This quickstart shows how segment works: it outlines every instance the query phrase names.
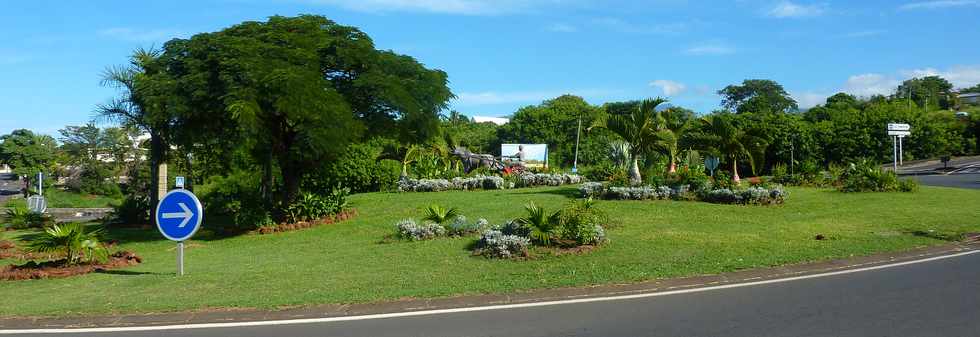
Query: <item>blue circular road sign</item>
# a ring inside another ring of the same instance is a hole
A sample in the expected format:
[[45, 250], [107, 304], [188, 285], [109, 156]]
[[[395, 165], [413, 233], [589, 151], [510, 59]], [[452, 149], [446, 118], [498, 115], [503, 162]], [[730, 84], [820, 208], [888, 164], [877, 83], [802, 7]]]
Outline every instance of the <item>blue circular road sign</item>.
[[203, 219], [203, 208], [200, 202], [196, 196], [187, 190], [177, 189], [169, 192], [159, 201], [156, 212], [155, 218], [159, 231], [167, 238], [174, 241], [184, 241], [193, 236], [200, 227]]

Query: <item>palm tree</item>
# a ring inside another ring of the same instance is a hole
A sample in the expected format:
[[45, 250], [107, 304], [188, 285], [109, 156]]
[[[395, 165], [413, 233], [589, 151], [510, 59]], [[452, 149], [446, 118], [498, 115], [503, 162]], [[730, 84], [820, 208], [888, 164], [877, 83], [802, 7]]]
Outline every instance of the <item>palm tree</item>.
[[730, 160], [732, 166], [733, 180], [736, 184], [740, 184], [740, 178], [737, 170], [739, 159], [744, 159], [748, 161], [754, 175], [755, 171], [755, 162], [754, 158], [763, 154], [768, 144], [762, 139], [749, 135], [731, 123], [729, 115], [723, 114], [719, 114], [712, 116], [706, 117], [701, 120], [703, 125], [708, 133], [705, 138], [705, 144], [714, 144], [704, 146], [710, 151], [719, 153], [723, 156]]
[[663, 134], [657, 134], [660, 130], [656, 108], [659, 105], [667, 101], [661, 98], [643, 100], [635, 110], [628, 114], [605, 116], [597, 121], [597, 126], [603, 126], [617, 134], [629, 145], [631, 161], [629, 170], [631, 183], [636, 184], [642, 183], [642, 179], [639, 166], [639, 158], [648, 155], [663, 146]]
[[680, 151], [680, 147], [679, 143], [687, 129], [688, 124], [688, 120], [684, 115], [682, 110], [671, 108], [656, 112], [657, 126], [657, 137], [656, 147], [668, 157], [669, 161], [669, 173], [676, 172], [678, 158]]
[[165, 117], [162, 111], [150, 111], [151, 91], [152, 86], [148, 84], [150, 76], [161, 71], [154, 63], [160, 56], [160, 52], [156, 50], [137, 49], [130, 58], [130, 64], [126, 66], [109, 67], [102, 73], [101, 85], [121, 90], [121, 96], [96, 107], [96, 119], [136, 127], [150, 135], [150, 158], [152, 187], [159, 190], [151, 192], [150, 199], [150, 204], [155, 206], [158, 199], [165, 190], [160, 191], [160, 181], [166, 181], [167, 172], [166, 159], [169, 151], [168, 138], [170, 126], [169, 119]]
[[425, 209], [426, 216], [425, 214], [424, 220], [428, 220], [441, 225], [446, 223], [456, 218], [460, 215], [458, 209], [454, 207], [447, 209], [439, 205], [434, 204], [429, 206]]
[[515, 220], [518, 223], [527, 226], [531, 231], [529, 236], [532, 241], [540, 245], [547, 246], [551, 244], [552, 239], [560, 224], [560, 211], [548, 215], [544, 209], [539, 207], [534, 202], [530, 202], [524, 206], [528, 214], [526, 217], [519, 218]]
[[29, 242], [29, 249], [34, 252], [43, 253], [60, 253], [66, 255], [66, 263], [70, 266], [81, 262], [83, 258], [90, 262], [107, 258], [108, 252], [104, 245], [100, 243], [99, 238], [102, 233], [102, 229], [97, 229], [90, 231], [86, 231], [83, 225], [79, 223], [68, 223], [66, 224], [54, 225], [46, 229], [40, 234]]

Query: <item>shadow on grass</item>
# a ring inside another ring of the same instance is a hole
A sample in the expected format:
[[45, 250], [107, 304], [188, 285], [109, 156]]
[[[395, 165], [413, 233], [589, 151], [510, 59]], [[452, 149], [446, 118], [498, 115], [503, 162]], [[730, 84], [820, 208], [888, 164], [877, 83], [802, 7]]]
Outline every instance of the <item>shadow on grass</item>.
[[924, 237], [938, 240], [955, 242], [956, 241], [961, 241], [965, 239], [965, 235], [961, 233], [938, 232], [936, 231], [909, 230], [904, 233], [920, 237]]
[[554, 189], [546, 190], [531, 190], [514, 193], [512, 194], [521, 195], [546, 194], [559, 195], [567, 198], [574, 199], [581, 197], [581, 192], [576, 188], [565, 187], [565, 188]]
[[113, 275], [128, 276], [151, 275], [167, 275], [164, 273], [142, 272], [131, 271], [125, 270], [100, 270], [102, 269], [94, 271], [94, 273]]

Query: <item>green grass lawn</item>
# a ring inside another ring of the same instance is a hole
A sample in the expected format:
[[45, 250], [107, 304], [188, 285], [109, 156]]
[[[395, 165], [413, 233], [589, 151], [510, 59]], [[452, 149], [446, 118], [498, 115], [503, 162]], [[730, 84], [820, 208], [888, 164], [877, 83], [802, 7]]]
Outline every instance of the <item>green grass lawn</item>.
[[[484, 216], [494, 224], [522, 214], [522, 204], [532, 200], [551, 211], [568, 201], [574, 187], [492, 191], [389, 194], [383, 193], [355, 195], [350, 199], [361, 215], [348, 222], [270, 236], [248, 235], [217, 240], [205, 233], [189, 243], [185, 277], [175, 278], [175, 243], [162, 240], [156, 229], [115, 231], [111, 235], [124, 241], [123, 248], [137, 252], [145, 259], [142, 265], [109, 273], [93, 274], [74, 278], [7, 282], [0, 281], [0, 296], [8, 303], [0, 308], [0, 316], [52, 315], [57, 316], [235, 307], [271, 308], [294, 305], [383, 301], [412, 297], [437, 297], [466, 294], [501, 293], [543, 288], [627, 282], [721, 272], [899, 250], [944, 243], [936, 237], [980, 231], [980, 190], [923, 187], [919, 193], [871, 193], [843, 194], [830, 190], [793, 188], [786, 205], [772, 207], [720, 205], [697, 202], [646, 201], [599, 201], [598, 206], [609, 212], [619, 225], [607, 231], [610, 242], [600, 249], [584, 255], [545, 256], [531, 261], [502, 261], [470, 256], [466, 248], [475, 238], [440, 239], [435, 241], [379, 243], [398, 219], [421, 216], [421, 208], [431, 203], [457, 207], [472, 221]], [[824, 234], [829, 240], [813, 240], [816, 234]]]
[[[95, 195], [81, 194], [54, 188], [44, 190], [44, 196], [47, 202], [47, 207], [52, 208], [102, 208], [120, 204], [121, 200], [117, 198]], [[21, 198], [17, 199], [12, 199], [8, 201], [0, 207], [27, 207], [25, 199]]]

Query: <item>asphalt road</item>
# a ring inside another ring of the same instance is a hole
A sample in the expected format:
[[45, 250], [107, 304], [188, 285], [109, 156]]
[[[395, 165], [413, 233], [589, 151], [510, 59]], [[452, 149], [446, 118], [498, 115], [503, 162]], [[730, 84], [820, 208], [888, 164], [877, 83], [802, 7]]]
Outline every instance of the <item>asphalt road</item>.
[[449, 314], [340, 322], [271, 326], [90, 334], [85, 336], [365, 336], [720, 336], [980, 336], [980, 253], [939, 260], [870, 271], [778, 283], [636, 299]]

